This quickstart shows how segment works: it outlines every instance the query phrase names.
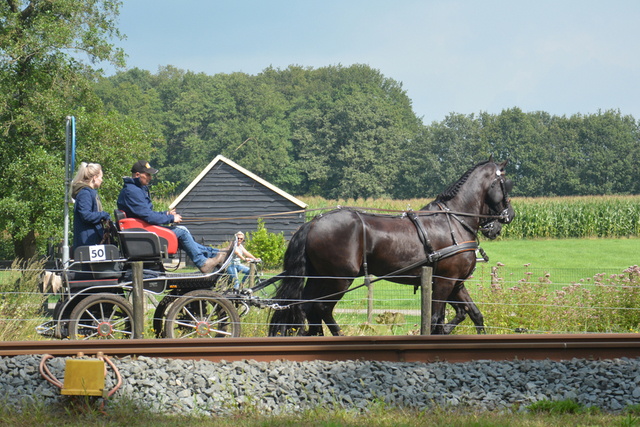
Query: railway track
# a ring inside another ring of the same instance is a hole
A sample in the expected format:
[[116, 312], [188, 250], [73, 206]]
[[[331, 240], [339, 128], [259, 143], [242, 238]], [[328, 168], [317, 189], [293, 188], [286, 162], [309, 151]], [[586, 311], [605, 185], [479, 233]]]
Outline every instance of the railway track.
[[231, 338], [227, 339], [152, 339], [130, 340], [48, 341], [0, 342], [0, 356], [13, 356], [29, 354], [50, 354], [57, 357], [74, 356], [81, 352], [88, 356], [102, 352], [107, 355], [120, 357], [133, 356], [185, 359], [202, 359], [214, 362], [250, 359], [261, 361], [287, 360], [292, 361], [324, 360], [328, 361], [347, 360], [367, 360], [413, 362], [465, 362], [475, 360], [497, 360], [532, 359], [539, 360], [598, 359], [631, 358], [640, 357], [640, 334], [547, 334], [543, 335], [500, 335], [408, 336], [344, 337]]

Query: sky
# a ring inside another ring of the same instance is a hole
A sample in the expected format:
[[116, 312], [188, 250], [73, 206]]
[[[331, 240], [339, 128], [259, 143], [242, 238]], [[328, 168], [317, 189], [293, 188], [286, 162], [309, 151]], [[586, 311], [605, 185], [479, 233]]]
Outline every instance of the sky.
[[[113, 42], [128, 54], [127, 67], [145, 69], [155, 74], [160, 66], [172, 65], [180, 69], [207, 74], [242, 72], [254, 75], [269, 67], [284, 69], [291, 65], [316, 68], [332, 65], [366, 64], [401, 84], [410, 99], [415, 113], [426, 125], [444, 120], [451, 113], [468, 114], [484, 112], [498, 114], [505, 109], [517, 107], [526, 112], [543, 111], [556, 115], [592, 114], [612, 109], [640, 120], [640, 0], [525, 1], [333, 0], [260, 1], [238, 0], [123, 0], [118, 26], [128, 39]], [[102, 63], [107, 76], [115, 71]]]

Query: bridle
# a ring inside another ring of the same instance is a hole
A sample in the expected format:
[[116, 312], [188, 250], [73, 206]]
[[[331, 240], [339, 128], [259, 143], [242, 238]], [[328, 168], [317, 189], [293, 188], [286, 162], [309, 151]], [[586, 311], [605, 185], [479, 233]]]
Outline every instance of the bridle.
[[489, 205], [490, 215], [496, 218], [492, 220], [487, 220], [484, 224], [480, 224], [482, 228], [487, 227], [492, 230], [493, 226], [493, 221], [497, 219], [500, 223], [506, 223], [509, 218], [509, 211], [508, 207], [510, 202], [506, 188], [505, 174], [499, 170], [501, 169], [496, 168], [495, 177], [490, 187], [489, 191], [495, 187], [497, 182], [499, 182], [503, 197], [502, 202], [504, 209], [500, 212], [496, 211]]

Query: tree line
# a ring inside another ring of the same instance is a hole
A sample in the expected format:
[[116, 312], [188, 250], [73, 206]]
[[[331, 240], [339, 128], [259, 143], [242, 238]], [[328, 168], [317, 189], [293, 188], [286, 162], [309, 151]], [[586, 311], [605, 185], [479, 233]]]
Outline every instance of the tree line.
[[357, 64], [350, 66], [328, 66], [314, 69], [295, 65], [282, 69], [268, 68], [256, 75], [240, 73], [210, 75], [181, 70], [172, 66], [161, 67], [157, 74], [136, 68], [98, 81], [94, 89], [107, 109], [137, 120], [153, 137], [152, 162], [160, 168], [159, 180], [176, 184], [176, 190], [184, 189], [217, 154], [222, 154], [293, 195], [316, 195], [333, 199], [386, 197], [400, 199], [435, 196], [474, 164], [492, 155], [499, 160], [510, 159], [506, 170], [515, 183], [514, 195], [527, 197], [614, 194], [638, 194], [640, 190], [640, 169], [636, 167], [640, 152], [640, 124], [632, 116], [613, 110], [567, 116], [557, 116], [542, 112], [524, 112], [516, 107], [494, 114], [483, 112], [476, 114], [451, 113], [441, 121], [425, 124], [413, 112], [410, 99], [401, 84], [366, 65]]

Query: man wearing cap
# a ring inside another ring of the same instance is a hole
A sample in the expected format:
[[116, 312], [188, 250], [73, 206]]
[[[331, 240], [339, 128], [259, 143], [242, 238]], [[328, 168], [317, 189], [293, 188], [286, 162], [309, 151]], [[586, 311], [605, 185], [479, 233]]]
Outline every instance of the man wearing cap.
[[160, 212], [154, 211], [148, 187], [152, 177], [158, 170], [151, 167], [148, 162], [140, 160], [132, 166], [132, 177], [124, 177], [124, 184], [117, 201], [118, 209], [122, 210], [129, 218], [138, 218], [153, 225], [165, 225], [176, 234], [179, 248], [185, 251], [202, 273], [209, 273], [224, 260], [226, 252], [199, 244], [195, 241], [187, 228], [183, 226], [173, 225], [181, 222], [182, 218], [175, 210]]

